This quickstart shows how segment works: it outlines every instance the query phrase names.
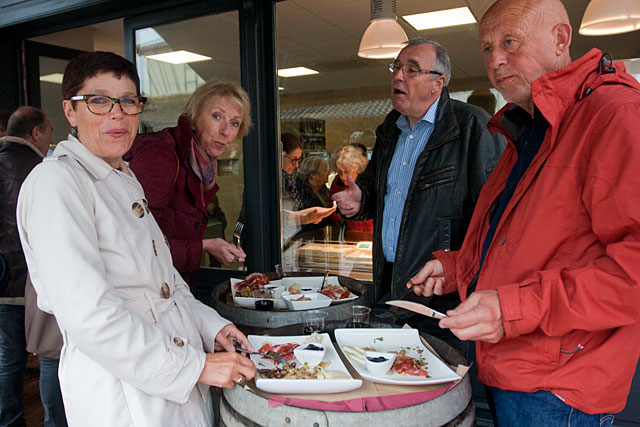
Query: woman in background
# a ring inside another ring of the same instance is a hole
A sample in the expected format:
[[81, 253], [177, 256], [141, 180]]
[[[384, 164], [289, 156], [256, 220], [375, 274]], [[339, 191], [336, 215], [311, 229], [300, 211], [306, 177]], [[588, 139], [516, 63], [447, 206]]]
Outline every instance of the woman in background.
[[308, 223], [302, 226], [301, 232], [305, 232], [331, 225], [332, 223], [328, 216], [335, 212], [335, 206], [331, 206], [327, 208], [329, 193], [327, 186], [328, 172], [328, 164], [323, 158], [316, 156], [309, 156], [304, 159], [300, 165], [296, 179], [296, 188], [301, 200], [301, 209], [321, 209], [324, 211], [330, 210], [325, 218], [318, 222], [312, 223]]
[[203, 251], [211, 255], [223, 265], [234, 262], [244, 262], [246, 256], [243, 250], [221, 238], [203, 239], [208, 221], [207, 207], [220, 187], [215, 183], [217, 172], [217, 158], [222, 155], [236, 138], [246, 136], [251, 125], [249, 97], [240, 85], [234, 82], [210, 81], [197, 88], [186, 104], [184, 114], [179, 117], [177, 126], [137, 137], [130, 151], [125, 157], [142, 185], [148, 200], [150, 209], [168, 240], [174, 264], [187, 283], [191, 282], [191, 275], [199, 269]]
[[186, 284], [175, 269], [161, 230], [149, 210], [143, 188], [122, 159], [133, 143], [146, 99], [140, 96], [139, 79], [134, 65], [120, 56], [105, 51], [79, 54], [69, 62], [64, 74], [62, 88], [64, 113], [72, 128], [72, 134], [58, 144], [52, 156], [36, 167], [25, 180], [19, 196], [17, 212], [18, 230], [40, 309], [55, 315], [64, 340], [59, 367], [60, 385], [69, 426], [213, 426], [213, 411], [209, 385], [229, 387], [255, 376], [256, 368], [252, 362], [234, 351], [233, 340], [252, 348], [245, 336], [230, 322], [194, 298]]

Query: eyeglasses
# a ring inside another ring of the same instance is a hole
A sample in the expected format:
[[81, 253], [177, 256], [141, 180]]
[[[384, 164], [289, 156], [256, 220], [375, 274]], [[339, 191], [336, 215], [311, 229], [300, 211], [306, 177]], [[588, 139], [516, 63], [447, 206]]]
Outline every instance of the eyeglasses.
[[291, 163], [300, 163], [303, 159], [303, 157], [294, 158], [288, 155], [285, 155], [286, 159], [287, 157]]
[[423, 73], [428, 74], [432, 74], [442, 76], [443, 74], [442, 72], [431, 70], [421, 70], [418, 66], [414, 65], [404, 65], [399, 62], [391, 62], [388, 68], [392, 75], [402, 69], [403, 73], [406, 77], [414, 77], [418, 74]]
[[101, 115], [107, 114], [112, 111], [114, 104], [118, 103], [123, 112], [130, 115], [137, 115], [143, 113], [144, 105], [147, 101], [147, 97], [137, 96], [131, 96], [119, 98], [119, 99], [104, 95], [87, 94], [89, 95], [79, 95], [68, 98], [71, 101], [77, 101], [84, 100], [89, 111], [94, 114]]

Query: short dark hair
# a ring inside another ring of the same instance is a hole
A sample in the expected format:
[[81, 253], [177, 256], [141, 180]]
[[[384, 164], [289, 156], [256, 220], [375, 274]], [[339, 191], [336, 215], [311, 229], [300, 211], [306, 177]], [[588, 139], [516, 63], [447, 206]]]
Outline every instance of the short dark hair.
[[12, 113], [9, 111], [0, 111], [0, 131], [7, 131], [8, 123], [8, 121]]
[[113, 73], [119, 80], [123, 76], [127, 77], [135, 84], [137, 95], [140, 96], [140, 80], [136, 68], [131, 62], [120, 56], [111, 52], [98, 51], [83, 53], [73, 58], [69, 63], [65, 69], [62, 85], [62, 97], [66, 100], [73, 96], [78, 95], [78, 92], [88, 79], [92, 78], [99, 74], [106, 73]]
[[39, 109], [35, 107], [25, 106], [19, 108], [10, 116], [7, 127], [8, 135], [9, 136], [24, 138], [31, 135], [33, 129], [37, 127], [44, 132], [46, 128], [46, 124], [47, 116]]
[[283, 145], [283, 153], [289, 154], [298, 148], [302, 148], [300, 140], [296, 135], [289, 133], [282, 133], [280, 137], [281, 137], [281, 141]]

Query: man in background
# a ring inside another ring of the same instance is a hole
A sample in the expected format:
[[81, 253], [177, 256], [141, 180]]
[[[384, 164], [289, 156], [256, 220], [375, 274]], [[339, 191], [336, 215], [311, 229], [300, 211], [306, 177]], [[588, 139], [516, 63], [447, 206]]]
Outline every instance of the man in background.
[[[28, 278], [28, 274], [16, 224], [16, 204], [20, 188], [25, 178], [34, 167], [42, 161], [52, 143], [52, 128], [49, 118], [39, 109], [32, 107], [20, 107], [9, 117], [7, 129], [8, 135], [0, 139], [0, 256], [6, 261], [5, 277], [1, 280], [0, 291], [0, 425], [24, 425], [23, 383], [27, 359], [25, 336], [25, 304], [30, 306], [28, 312], [38, 311], [34, 294], [29, 302], [25, 300], [25, 288]], [[41, 358], [41, 379], [40, 386], [45, 414], [45, 426], [66, 426], [65, 418], [57, 375], [57, 363], [43, 363]], [[53, 322], [53, 338], [59, 340], [61, 345], [60, 333], [55, 324], [55, 320], [51, 316], [48, 322]]]
[[[411, 39], [390, 65], [393, 109], [376, 131], [376, 141], [371, 159], [365, 171], [355, 181], [349, 176], [348, 189], [333, 195], [342, 215], [350, 220], [373, 220], [373, 276], [376, 300], [401, 298], [407, 291], [405, 284], [431, 258], [434, 251], [460, 249], [479, 192], [498, 161], [504, 147], [504, 139], [488, 132], [486, 126], [490, 116], [478, 107], [450, 99], [447, 87], [452, 72], [447, 51], [437, 42], [423, 38]], [[433, 320], [414, 314], [408, 321], [410, 325], [442, 338], [460, 349], [462, 344], [448, 331], [442, 331]], [[428, 305], [443, 312], [460, 304], [459, 296], [453, 295], [434, 298]], [[406, 298], [426, 303], [426, 299], [409, 294]]]
[[637, 170], [640, 160], [640, 85], [618, 64], [595, 48], [573, 63], [570, 57], [572, 30], [566, 10], [560, 0], [498, 0], [486, 13], [479, 24], [480, 40], [490, 81], [509, 103], [491, 119], [490, 128], [503, 134], [509, 142], [503, 157], [483, 189], [460, 252], [440, 252], [406, 285], [426, 296], [457, 291], [466, 300], [438, 324], [463, 340], [475, 340], [479, 379], [491, 388], [499, 425], [538, 426], [574, 425], [587, 426], [611, 426], [614, 414], [624, 409], [639, 356], [640, 318], [640, 197]]

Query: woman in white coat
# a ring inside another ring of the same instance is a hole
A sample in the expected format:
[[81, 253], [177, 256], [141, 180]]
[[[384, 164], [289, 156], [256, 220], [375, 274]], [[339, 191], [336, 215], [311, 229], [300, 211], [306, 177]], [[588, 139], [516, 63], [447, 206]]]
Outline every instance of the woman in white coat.
[[212, 309], [196, 300], [172, 264], [171, 255], [161, 231], [148, 208], [143, 189], [122, 158], [132, 145], [146, 98], [140, 97], [139, 80], [134, 65], [114, 53], [92, 52], [75, 57], [66, 68], [62, 84], [64, 113], [73, 130], [68, 139], [59, 143], [51, 157], [34, 169], [23, 185], [19, 198], [17, 214], [21, 239], [40, 309], [55, 314], [64, 339], [59, 371], [60, 382], [69, 426], [209, 426], [214, 423], [209, 385], [228, 387], [255, 376], [256, 369], [250, 360], [234, 352], [233, 340], [251, 348], [244, 335]]

